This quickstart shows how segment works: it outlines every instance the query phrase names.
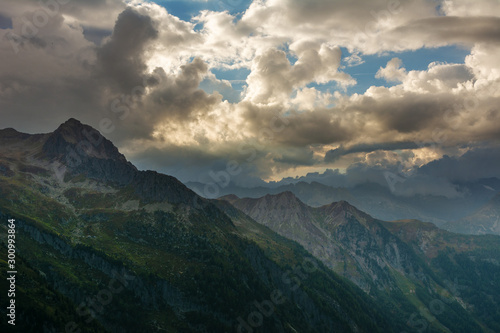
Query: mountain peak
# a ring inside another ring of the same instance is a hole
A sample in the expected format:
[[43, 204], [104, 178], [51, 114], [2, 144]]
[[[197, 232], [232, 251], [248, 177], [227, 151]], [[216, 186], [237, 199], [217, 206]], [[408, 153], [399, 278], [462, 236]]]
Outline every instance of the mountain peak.
[[256, 200], [262, 200], [275, 204], [288, 205], [307, 206], [296, 196], [290, 191], [286, 191], [276, 194], [268, 194]]
[[231, 203], [235, 202], [235, 201], [240, 199], [237, 195], [233, 194], [227, 194], [229, 195], [225, 195], [218, 198], [218, 200], [223, 200], [228, 202]]
[[7, 128], [3, 129], [0, 129], [0, 139], [22, 139], [26, 138], [30, 136], [29, 134], [22, 133], [18, 131], [13, 128]]
[[353, 209], [351, 208], [358, 209], [352, 205], [348, 202], [344, 200], [341, 200], [337, 202], [336, 201], [335, 205], [342, 208], [347, 209]]
[[126, 184], [130, 182], [137, 170], [118, 150], [111, 141], [107, 140], [99, 131], [88, 125], [82, 123], [74, 118], [70, 118], [69, 120], [59, 126], [54, 132], [49, 134], [42, 148], [43, 154], [50, 159], [56, 159], [66, 166], [73, 173], [83, 173], [93, 178], [110, 180], [120, 184]]
[[290, 191], [283, 191], [285, 192], [281, 192], [275, 195], [278, 198], [296, 199], [298, 198]]
[[74, 118], [70, 118], [56, 129], [49, 137], [45, 143], [43, 149], [45, 153], [51, 157], [74, 155], [72, 158], [87, 158], [110, 159], [118, 160], [122, 162], [127, 162], [125, 158], [112, 143], [112, 142], [103, 137], [99, 131], [88, 125], [82, 123]]
[[71, 118], [65, 122], [58, 127], [52, 134], [57, 134], [62, 136], [67, 142], [72, 143], [78, 143], [84, 140], [89, 141], [90, 135], [95, 135], [94, 141], [102, 141], [101, 139], [102, 135], [96, 130], [92, 127], [88, 125], [83, 124], [79, 121], [73, 118]]
[[287, 191], [282, 192], [275, 194], [268, 194], [264, 197], [271, 198], [282, 200], [298, 200], [298, 199], [292, 192], [287, 190]]
[[4, 129], [0, 129], [0, 133], [3, 137], [4, 135], [6, 136], [20, 134], [22, 134], [13, 128], [6, 128]]
[[352, 216], [362, 224], [366, 225], [370, 221], [375, 220], [371, 216], [361, 211], [357, 208], [344, 200], [339, 201], [331, 203], [331, 204], [320, 207], [318, 209], [324, 212], [328, 216], [334, 218], [338, 216], [350, 217]]
[[331, 210], [344, 211], [359, 210], [354, 206], [352, 205], [348, 202], [344, 200], [340, 200], [340, 201], [330, 203], [319, 208], [321, 208]]
[[69, 118], [67, 121], [60, 125], [63, 126], [83, 126], [83, 124], [78, 120], [74, 118]]
[[63, 131], [67, 133], [71, 133], [72, 132], [76, 134], [76, 133], [80, 132], [85, 129], [86, 126], [91, 127], [87, 125], [85, 125], [78, 120], [74, 118], [70, 118], [65, 122], [60, 125], [56, 131]]

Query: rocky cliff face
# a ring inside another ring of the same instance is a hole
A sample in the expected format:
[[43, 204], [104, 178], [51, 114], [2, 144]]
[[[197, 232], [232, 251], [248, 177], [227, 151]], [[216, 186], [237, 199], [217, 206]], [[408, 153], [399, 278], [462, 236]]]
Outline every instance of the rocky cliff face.
[[113, 182], [119, 185], [128, 185], [133, 179], [137, 170], [118, 150], [110, 141], [106, 139], [96, 130], [89, 126], [85, 125], [74, 119], [70, 119], [48, 136], [42, 148], [42, 157], [57, 161], [67, 168], [67, 172], [74, 175], [81, 174], [93, 179], [105, 181]]
[[326, 241], [327, 237], [317, 225], [313, 213], [308, 206], [303, 203], [290, 192], [284, 192], [277, 195], [267, 195], [258, 200], [245, 198], [233, 201], [233, 205], [240, 209], [255, 220], [265, 225], [283, 236], [298, 241], [300, 238], [301, 243], [320, 244]]
[[42, 149], [42, 157], [60, 162], [71, 176], [82, 175], [88, 178], [111, 183], [121, 186], [131, 186], [140, 197], [147, 201], [154, 202], [188, 203], [196, 195], [175, 178], [152, 171], [140, 171], [127, 160], [110, 141], [103, 137], [98, 131], [87, 125], [81, 123], [75, 119], [70, 119], [47, 137]]
[[258, 199], [231, 199], [233, 205], [257, 221], [286, 237], [295, 240], [311, 253], [319, 257], [328, 266], [347, 277], [364, 289], [369, 292], [373, 285], [378, 288], [397, 288], [391, 269], [412, 278], [423, 278], [422, 267], [418, 267], [415, 256], [406, 244], [393, 235], [381, 225], [379, 221], [360, 211], [345, 201], [337, 202], [317, 208], [310, 207], [303, 203], [290, 192], [286, 192], [276, 195], [267, 195]]
[[[288, 192], [277, 196], [270, 196], [254, 199], [227, 196], [219, 199], [226, 200], [250, 218], [296, 241], [325, 264], [352, 281], [369, 293], [380, 303], [392, 303], [399, 308], [406, 308], [409, 303], [421, 302], [421, 310], [439, 301], [442, 306], [455, 302], [461, 307], [447, 312], [447, 317], [431, 317], [436, 329], [449, 329], [462, 318], [473, 316], [488, 327], [487, 331], [497, 327], [497, 320], [489, 316], [497, 310], [490, 311], [476, 295], [489, 299], [500, 293], [500, 285], [491, 279], [493, 275], [500, 274], [500, 239], [496, 236], [475, 236], [454, 234], [438, 228], [431, 223], [409, 220], [386, 222], [375, 219], [344, 201], [337, 202], [317, 208], [309, 207]], [[459, 330], [481, 331], [479, 327], [464, 322]], [[239, 224], [250, 223], [230, 210], [226, 209]], [[496, 309], [500, 304], [494, 300], [489, 306]], [[482, 313], [470, 310], [478, 306], [482, 308]], [[460, 265], [467, 267], [468, 271], [459, 269]], [[423, 319], [426, 329], [429, 324]], [[429, 308], [429, 313], [437, 312]], [[457, 285], [460, 278], [463, 284]], [[479, 287], [483, 283], [487, 288]], [[391, 295], [388, 301], [386, 295]]]

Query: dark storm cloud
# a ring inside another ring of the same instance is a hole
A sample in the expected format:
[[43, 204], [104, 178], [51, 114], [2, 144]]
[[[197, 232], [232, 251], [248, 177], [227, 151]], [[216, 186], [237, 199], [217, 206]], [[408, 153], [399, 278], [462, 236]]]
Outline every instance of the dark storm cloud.
[[149, 99], [150, 105], [153, 110], [158, 110], [159, 115], [168, 116], [173, 116], [177, 120], [185, 120], [194, 114], [203, 114], [211, 110], [212, 106], [220, 100], [220, 96], [208, 94], [198, 87], [200, 83], [208, 72], [208, 68], [207, 64], [197, 57], [191, 63], [181, 66], [179, 74], [173, 77], [168, 77], [162, 70], [157, 73], [162, 83], [150, 94]]
[[[285, 185], [290, 183], [305, 182], [309, 183], [316, 182], [334, 187], [346, 187], [351, 188], [360, 185], [374, 183], [383, 186], [389, 190], [395, 195], [409, 197], [416, 195], [436, 195], [451, 198], [459, 197], [464, 195], [450, 179], [435, 177], [416, 171], [404, 174], [401, 171], [403, 167], [400, 161], [387, 160], [385, 152], [380, 151], [378, 156], [373, 156], [376, 160], [376, 164], [367, 164], [366, 161], [354, 163], [348, 166], [346, 170], [342, 173], [337, 169], [328, 169], [323, 173], [308, 173], [306, 176], [294, 178], [286, 178], [272, 185]], [[392, 182], [388, 175], [397, 181]]]
[[87, 40], [92, 42], [97, 45], [101, 45], [103, 39], [111, 35], [112, 34], [112, 30], [97, 28], [89, 27], [85, 27], [83, 30], [83, 34], [84, 36]]
[[141, 15], [133, 9], [129, 7], [118, 16], [113, 33], [109, 41], [104, 44], [97, 52], [98, 62], [98, 70], [101, 77], [112, 84], [117, 85], [122, 92], [129, 92], [136, 86], [143, 85], [144, 73], [147, 68], [143, 58], [144, 49], [150, 42], [158, 37], [158, 32], [152, 20], [149, 16]]
[[313, 165], [318, 162], [314, 160], [313, 151], [309, 149], [305, 148], [297, 148], [293, 149], [288, 149], [279, 156], [273, 159], [276, 163], [288, 165], [293, 166], [308, 166]]
[[249, 126], [256, 135], [256, 139], [262, 139], [267, 140], [271, 137], [273, 142], [284, 146], [297, 147], [302, 147], [314, 144], [327, 144], [339, 142], [350, 139], [359, 128], [353, 126], [349, 127], [343, 125], [341, 117], [327, 110], [323, 110], [319, 109], [314, 112], [303, 112], [305, 113], [292, 112], [284, 116], [281, 115], [281, 108], [273, 106], [267, 106], [257, 105], [247, 102], [243, 102], [239, 104], [245, 109], [243, 116]]
[[382, 125], [388, 130], [396, 130], [401, 133], [408, 133], [417, 131], [428, 128], [434, 124], [436, 120], [439, 120], [446, 109], [442, 107], [441, 101], [433, 103], [425, 98], [420, 98], [412, 103], [408, 101], [403, 105], [389, 105], [381, 111], [376, 116]]
[[321, 112], [319, 111], [311, 114], [301, 113], [289, 119], [289, 123], [283, 132], [283, 133], [278, 139], [281, 143], [294, 146], [303, 146], [313, 144], [328, 144], [340, 142], [350, 139], [358, 129], [353, 126], [352, 128], [342, 125], [342, 120], [331, 116], [328, 112]]
[[346, 171], [346, 179], [348, 187], [353, 187], [357, 185], [369, 183], [376, 183], [387, 188], [395, 195], [400, 196], [411, 197], [417, 195], [430, 195], [443, 196], [449, 198], [454, 198], [464, 196], [455, 185], [449, 179], [431, 177], [427, 175], [412, 173], [405, 174], [401, 173], [401, 163], [382, 162], [375, 165], [368, 165], [361, 163], [356, 163], [350, 166]]
[[281, 184], [296, 183], [300, 181], [307, 182], [316, 182], [335, 187], [352, 187], [360, 184], [369, 183], [376, 183], [387, 187], [387, 181], [384, 175], [385, 172], [393, 172], [397, 175], [400, 165], [400, 164], [385, 160], [384, 158], [379, 158], [377, 164], [369, 165], [363, 162], [354, 163], [347, 167], [343, 173], [336, 169], [328, 169], [323, 173], [313, 172], [315, 173], [308, 173], [306, 176], [294, 178], [286, 178], [275, 184]]
[[451, 181], [464, 181], [475, 180], [481, 178], [495, 177], [500, 178], [500, 145], [487, 148], [476, 148], [468, 151], [460, 157], [451, 157], [446, 155], [442, 158], [431, 162], [419, 169], [419, 173], [435, 178], [440, 178], [447, 179]]
[[[113, 132], [113, 138], [121, 142], [136, 139], [146, 139], [150, 143], [154, 142], [153, 133], [158, 125], [167, 122], [168, 126], [177, 127], [182, 127], [190, 121], [198, 121], [203, 119], [221, 99], [220, 95], [207, 93], [198, 87], [208, 69], [206, 64], [200, 58], [195, 58], [191, 63], [181, 66], [178, 75], [167, 75], [162, 68], [156, 68], [151, 75], [144, 76], [143, 81], [146, 85], [138, 85], [131, 90], [123, 93], [130, 95], [125, 99], [132, 100], [130, 104], [124, 104], [119, 96], [111, 101], [111, 111], [117, 111], [118, 118], [122, 117], [124, 121], [119, 121], [119, 131]], [[163, 134], [168, 134], [169, 129], [162, 129], [157, 139], [164, 140]], [[150, 89], [147, 95], [139, 96], [134, 91], [141, 93], [146, 86]]]
[[396, 150], [413, 149], [417, 149], [418, 145], [414, 142], [383, 142], [385, 143], [371, 144], [366, 143], [364, 144], [360, 144], [347, 148], [342, 146], [338, 148], [329, 151], [325, 154], [324, 161], [328, 163], [337, 161], [337, 160], [346, 155], [354, 153], [367, 153], [376, 151], [381, 150]]
[[182, 181], [194, 181], [206, 184], [213, 183], [219, 183], [219, 186], [224, 186], [223, 183], [226, 179], [223, 175], [229, 175], [228, 180], [233, 184], [249, 187], [263, 185], [264, 183], [261, 178], [263, 175], [260, 163], [266, 159], [266, 152], [262, 151], [257, 151], [254, 147], [241, 145], [237, 147], [228, 147], [222, 150], [209, 152], [201, 147], [192, 146], [186, 147], [171, 146], [159, 148], [148, 148], [143, 150], [135, 156], [133, 162], [141, 169], [153, 169], [170, 174], [174, 174]]
[[[3, 120], [11, 122], [18, 129], [31, 132], [50, 131], [70, 117], [75, 117], [99, 129], [100, 120], [110, 118], [118, 130], [106, 134], [118, 144], [128, 139], [139, 137], [150, 138], [153, 128], [169, 114], [178, 115], [178, 118], [185, 118], [195, 110], [200, 112], [218, 100], [218, 96], [207, 94], [197, 87], [207, 71], [207, 65], [198, 59], [181, 67], [178, 75], [167, 76], [161, 68], [156, 69], [154, 74], [150, 73], [146, 65], [144, 55], [148, 47], [158, 39], [157, 22], [129, 6], [118, 15], [110, 36], [101, 46], [88, 42], [89, 36], [85, 36], [86, 31], [98, 39], [102, 38], [108, 30], [90, 26], [84, 29], [68, 26], [59, 11], [38, 32], [35, 36], [23, 38], [17, 45], [19, 53], [14, 53], [9, 38], [2, 36], [0, 51], [5, 61], [0, 67], [0, 105]], [[105, 5], [101, 0], [83, 5], [79, 10]], [[35, 112], [37, 116], [37, 122], [28, 121]], [[23, 22], [13, 30], [20, 34]], [[145, 88], [150, 88], [151, 95], [145, 98]]]
[[362, 112], [365, 116], [366, 121], [371, 120], [377, 123], [381, 132], [376, 136], [383, 137], [383, 132], [396, 131], [401, 134], [410, 135], [419, 134], [422, 140], [432, 140], [432, 131], [438, 128], [448, 128], [450, 125], [446, 115], [458, 105], [461, 105], [460, 97], [447, 93], [434, 93], [423, 94], [411, 92], [406, 92], [402, 95], [396, 96], [364, 97], [358, 102], [347, 107], [348, 112], [354, 112], [358, 111]]

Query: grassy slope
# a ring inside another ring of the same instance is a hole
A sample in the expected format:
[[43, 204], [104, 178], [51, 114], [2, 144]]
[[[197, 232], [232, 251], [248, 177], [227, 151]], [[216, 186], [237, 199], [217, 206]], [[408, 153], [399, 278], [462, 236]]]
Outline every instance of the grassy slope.
[[[212, 331], [224, 332], [233, 327], [235, 318], [254, 311], [252, 301], [268, 299], [271, 291], [277, 286], [275, 282], [267, 286], [257, 279], [255, 270], [246, 258], [245, 251], [255, 240], [270, 259], [275, 260], [283, 270], [293, 267], [308, 255], [288, 241], [270, 232], [264, 237], [245, 239], [239, 233], [250, 235], [252, 231], [234, 227], [229, 219], [217, 215], [219, 211], [213, 210], [213, 216], [200, 215], [188, 207], [167, 205], [160, 211], [134, 197], [127, 188], [109, 194], [91, 187], [75, 178], [71, 189], [59, 189], [51, 185], [55, 180], [49, 176], [24, 172], [11, 177], [0, 176], [0, 206], [4, 214], [20, 219], [42, 231], [62, 240], [74, 249], [83, 249], [110, 262], [119, 262], [145, 281], [167, 281], [184, 292], [187, 299], [192, 300], [201, 308], [209, 308], [214, 311], [189, 311], [180, 316], [166, 305], [152, 306], [143, 312], [130, 305], [142, 302], [132, 292], [123, 292], [107, 307], [101, 321], [112, 328], [162, 327], [170, 332], [196, 330], [196, 320]], [[303, 283], [302, 289], [322, 312], [338, 323], [339, 329], [350, 330], [349, 325], [342, 313], [354, 320], [362, 331], [373, 332], [390, 330], [386, 321], [373, 304], [359, 290], [322, 267]], [[41, 245], [29, 237], [19, 236], [19, 247], [36, 269], [49, 272], [52, 280], [62, 291], [79, 290], [71, 297], [76, 304], [88, 295], [96, 295], [109, 278], [99, 270], [61, 253], [48, 245]], [[302, 310], [297, 309], [293, 299], [276, 310], [281, 320], [290, 327], [284, 331], [310, 331]], [[131, 313], [141, 318], [140, 325], [116, 316], [112, 313]], [[130, 211], [120, 209], [120, 204], [132, 200], [139, 200], [139, 209]], [[272, 330], [275, 324], [269, 320], [260, 328], [261, 332]], [[341, 304], [341, 314], [331, 305]], [[241, 281], [240, 277], [247, 277], [247, 282]]]
[[[438, 290], [434, 293], [437, 299], [443, 299], [442, 295], [455, 298], [460, 306], [458, 307], [454, 304], [456, 312], [465, 308], [477, 321], [485, 332], [500, 332], [500, 286], [498, 282], [500, 278], [500, 236], [486, 235], [478, 236], [457, 234], [439, 229], [432, 224], [413, 220], [403, 220], [405, 221], [386, 222], [385, 226], [392, 232], [412, 246], [417, 254], [428, 264], [439, 279], [444, 282], [446, 290]], [[463, 318], [451, 318], [461, 323]]]

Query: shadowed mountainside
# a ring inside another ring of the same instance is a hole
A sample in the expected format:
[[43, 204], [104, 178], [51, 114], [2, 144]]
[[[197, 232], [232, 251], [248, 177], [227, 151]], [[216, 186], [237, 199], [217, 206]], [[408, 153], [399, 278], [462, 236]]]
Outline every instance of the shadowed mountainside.
[[[282, 235], [296, 241], [334, 271], [351, 280], [377, 300], [379, 304], [390, 304], [402, 308], [412, 304], [421, 309], [426, 308], [432, 313], [428, 302], [439, 295], [440, 302], [458, 305], [450, 308], [445, 316], [435, 316], [431, 321], [435, 329], [446, 327], [454, 332], [450, 325], [459, 318], [469, 323], [471, 330], [475, 320], [483, 324], [486, 331], [496, 331], [500, 323], [499, 301], [500, 285], [495, 277], [500, 275], [500, 236], [478, 236], [454, 234], [438, 228], [431, 223], [426, 223], [415, 220], [406, 220], [387, 222], [375, 219], [345, 201], [336, 202], [320, 207], [310, 207], [302, 202], [289, 191], [275, 195], [267, 195], [260, 198], [239, 198], [234, 195], [220, 197], [220, 201], [227, 201], [249, 217]], [[461, 264], [469, 270], [462, 271]], [[462, 289], [457, 291], [458, 282]], [[449, 282], [454, 280], [455, 288]], [[483, 300], [490, 299], [491, 303]]]

